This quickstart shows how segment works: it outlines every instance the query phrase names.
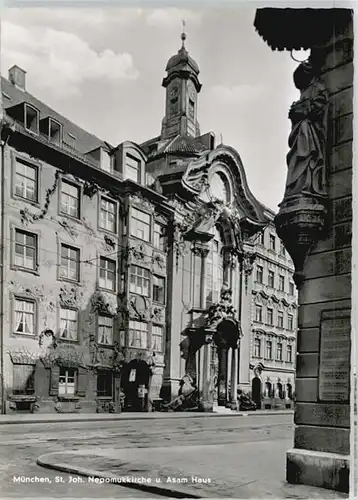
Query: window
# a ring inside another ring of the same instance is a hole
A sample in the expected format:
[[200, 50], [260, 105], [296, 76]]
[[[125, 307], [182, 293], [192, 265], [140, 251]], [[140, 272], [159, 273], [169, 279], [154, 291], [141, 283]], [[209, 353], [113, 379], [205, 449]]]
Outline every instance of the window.
[[279, 310], [278, 315], [278, 326], [279, 328], [283, 328], [284, 327], [283, 322], [283, 312], [280, 312]]
[[116, 287], [116, 265], [115, 261], [102, 257], [100, 259], [100, 272], [99, 283], [100, 287], [108, 290], [115, 291]]
[[292, 362], [292, 345], [287, 345], [287, 352], [286, 354], [287, 358], [287, 362]]
[[273, 309], [269, 308], [267, 310], [267, 321], [268, 325], [273, 325]]
[[258, 265], [256, 271], [256, 281], [261, 284], [263, 283], [263, 267]]
[[98, 370], [97, 373], [97, 397], [112, 397], [113, 391], [113, 376], [111, 371], [109, 370]]
[[25, 128], [30, 131], [36, 134], [40, 133], [39, 132], [39, 113], [36, 109], [32, 107], [27, 104], [25, 104]]
[[269, 270], [268, 273], [268, 286], [272, 288], [274, 288], [275, 274], [272, 270]]
[[284, 292], [285, 286], [285, 279], [284, 275], [280, 275], [279, 278], [279, 291], [280, 291]]
[[29, 395], [34, 394], [35, 390], [34, 384], [34, 380], [35, 366], [31, 365], [15, 364], [13, 367], [13, 394], [24, 395]]
[[129, 347], [143, 349], [147, 349], [148, 345], [148, 326], [145, 322], [131, 321], [129, 323]]
[[293, 282], [289, 282], [289, 291], [290, 295], [294, 295], [294, 284]]
[[154, 242], [153, 240], [154, 247], [160, 250], [165, 251], [165, 246], [164, 227], [158, 223], [154, 223]]
[[162, 351], [163, 353], [163, 327], [154, 325], [152, 327], [152, 345], [151, 347], [152, 351], [161, 353]]
[[15, 194], [20, 197], [30, 201], [37, 202], [38, 200], [38, 168], [34, 166], [30, 165], [23, 161], [17, 158], [16, 160], [15, 179]]
[[175, 97], [171, 99], [170, 102], [171, 113], [174, 114], [178, 111], [178, 97]]
[[272, 342], [273, 341], [269, 340], [267, 341], [266, 342], [266, 358], [268, 359], [272, 359]]
[[153, 276], [153, 301], [163, 304], [164, 304], [165, 300], [165, 279], [161, 277], [155, 276]]
[[126, 167], [125, 165], [126, 171], [126, 178], [130, 179], [137, 183], [140, 183], [140, 161], [132, 156], [128, 154], [126, 154]]
[[68, 368], [60, 367], [59, 382], [58, 395], [62, 395], [71, 396], [75, 395], [76, 389], [76, 382], [77, 374], [76, 370], [72, 368]]
[[113, 345], [113, 318], [108, 316], [99, 315], [98, 318], [98, 342], [99, 344], [108, 345]]
[[270, 234], [270, 250], [275, 251], [276, 243], [276, 239], [274, 235]]
[[293, 316], [289, 314], [288, 317], [288, 330], [292, 331], [293, 329]]
[[254, 341], [254, 356], [257, 357], [261, 357], [261, 340], [257, 338]]
[[100, 228], [111, 232], [116, 234], [116, 204], [106, 198], [101, 197], [100, 204]]
[[282, 361], [282, 354], [283, 346], [281, 342], [280, 342], [278, 343], [277, 344], [277, 349], [276, 354], [277, 354], [276, 358], [278, 361]]
[[76, 310], [64, 308], [60, 308], [60, 338], [68, 340], [77, 340], [78, 336], [78, 313]]
[[137, 266], [132, 265], [130, 269], [130, 292], [136, 293], [144, 296], [149, 297], [150, 283], [150, 274], [148, 270]]
[[29, 335], [34, 335], [35, 331], [35, 303], [36, 302], [19, 298], [15, 298], [15, 323], [14, 333]]
[[131, 225], [131, 235], [145, 241], [150, 241], [150, 220], [151, 218], [149, 214], [145, 213], [133, 208], [132, 210]]
[[263, 246], [264, 246], [265, 242], [264, 236], [264, 232], [263, 230], [260, 234], [259, 232], [258, 243]]
[[80, 191], [79, 187], [67, 182], [64, 180], [62, 180], [61, 187], [60, 212], [67, 215], [77, 218], [81, 217], [80, 216]]
[[15, 266], [27, 269], [36, 270], [37, 266], [37, 237], [36, 235], [19, 230], [15, 230]]
[[195, 104], [193, 100], [189, 98], [189, 117], [194, 120], [195, 116]]
[[80, 251], [77, 249], [67, 245], [63, 244], [61, 246], [61, 259], [60, 274], [61, 278], [63, 278], [75, 281], [79, 281], [80, 257]]
[[256, 321], [258, 322], [262, 322], [262, 306], [258, 305], [256, 305]]
[[280, 256], [286, 257], [285, 256], [285, 248], [283, 243], [280, 239]]

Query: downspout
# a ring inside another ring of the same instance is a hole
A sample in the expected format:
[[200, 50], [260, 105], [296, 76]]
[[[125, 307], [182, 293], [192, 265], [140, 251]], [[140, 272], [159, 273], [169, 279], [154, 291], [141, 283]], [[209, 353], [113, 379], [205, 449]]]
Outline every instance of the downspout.
[[1, 392], [1, 413], [6, 415], [5, 400], [4, 373], [4, 299], [4, 219], [5, 215], [4, 210], [4, 160], [5, 154], [4, 156], [5, 143], [1, 140], [1, 181], [0, 179], [1, 185], [1, 223], [0, 262], [0, 358]]

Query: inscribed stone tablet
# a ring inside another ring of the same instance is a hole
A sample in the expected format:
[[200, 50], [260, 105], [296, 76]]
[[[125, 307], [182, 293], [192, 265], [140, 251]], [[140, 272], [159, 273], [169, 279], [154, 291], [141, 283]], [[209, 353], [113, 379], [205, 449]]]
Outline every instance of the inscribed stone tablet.
[[320, 343], [319, 391], [319, 399], [322, 401], [337, 402], [349, 402], [350, 380], [350, 335], [351, 327], [349, 310], [333, 310], [322, 312]]

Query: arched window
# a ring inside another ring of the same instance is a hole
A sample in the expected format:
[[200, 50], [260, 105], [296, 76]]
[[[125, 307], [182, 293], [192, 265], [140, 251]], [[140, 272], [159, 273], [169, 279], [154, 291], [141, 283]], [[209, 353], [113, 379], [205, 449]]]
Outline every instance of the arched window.
[[210, 244], [210, 251], [207, 258], [206, 271], [206, 290], [207, 306], [220, 300], [220, 294], [223, 284], [224, 265], [221, 239], [219, 231], [215, 228], [215, 235]]
[[210, 192], [212, 198], [217, 199], [226, 203], [230, 203], [231, 199], [231, 193], [230, 186], [229, 182], [227, 178], [223, 173], [219, 172], [214, 172], [210, 179]]

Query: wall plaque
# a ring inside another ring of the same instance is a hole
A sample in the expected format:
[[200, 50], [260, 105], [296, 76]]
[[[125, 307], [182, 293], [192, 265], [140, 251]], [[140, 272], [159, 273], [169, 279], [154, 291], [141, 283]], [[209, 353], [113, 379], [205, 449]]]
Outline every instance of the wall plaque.
[[351, 327], [350, 310], [346, 309], [342, 310], [323, 311], [321, 319], [320, 344], [319, 388], [319, 400], [329, 402], [349, 402], [350, 386], [350, 337]]

